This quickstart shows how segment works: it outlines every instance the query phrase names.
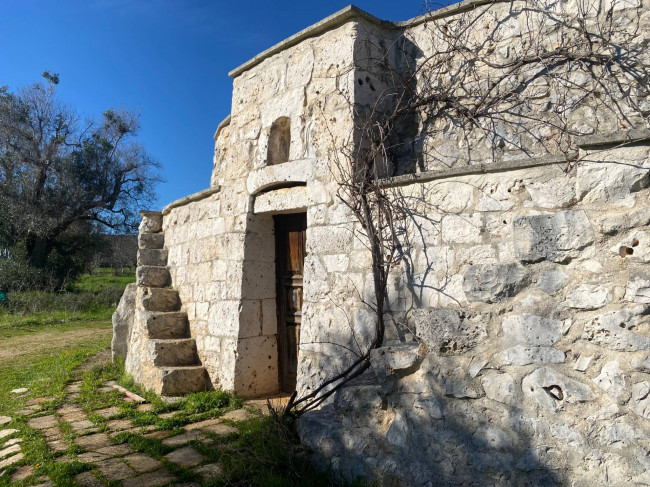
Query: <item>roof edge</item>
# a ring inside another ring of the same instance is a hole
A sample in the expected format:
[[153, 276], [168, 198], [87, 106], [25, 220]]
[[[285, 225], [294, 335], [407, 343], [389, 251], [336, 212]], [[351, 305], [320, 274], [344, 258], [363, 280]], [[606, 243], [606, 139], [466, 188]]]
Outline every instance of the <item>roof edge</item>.
[[379, 27], [391, 29], [403, 29], [416, 26], [425, 22], [454, 15], [493, 2], [493, 0], [464, 0], [458, 3], [418, 16], [406, 21], [388, 21], [380, 19], [365, 11], [353, 5], [349, 5], [320, 21], [304, 29], [267, 49], [228, 73], [229, 77], [235, 78], [270, 57], [299, 43], [305, 39], [316, 36], [339, 26], [349, 20], [354, 19], [364, 20]]

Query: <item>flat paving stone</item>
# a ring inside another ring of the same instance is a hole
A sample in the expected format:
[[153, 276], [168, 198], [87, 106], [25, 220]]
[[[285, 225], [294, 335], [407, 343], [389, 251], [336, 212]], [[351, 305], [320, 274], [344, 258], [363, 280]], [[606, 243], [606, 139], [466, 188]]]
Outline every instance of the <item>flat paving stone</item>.
[[84, 421], [81, 421], [70, 423], [71, 428], [77, 433], [82, 433], [93, 429], [97, 430], [93, 423], [91, 421], [87, 420], [82, 420]]
[[251, 413], [243, 409], [239, 409], [237, 410], [228, 412], [220, 418], [233, 421], [243, 421], [247, 420], [252, 417]]
[[66, 391], [70, 393], [77, 393], [81, 391], [81, 382], [74, 382], [76, 383], [72, 383], [67, 386], [66, 387]]
[[195, 472], [201, 475], [204, 480], [209, 480], [220, 477], [222, 474], [222, 469], [220, 465], [216, 463], [211, 464], [207, 464], [194, 469], [194, 473]]
[[78, 445], [87, 450], [91, 451], [95, 451], [99, 449], [104, 447], [111, 446], [112, 444], [107, 434], [101, 433], [75, 438], [74, 442]]
[[133, 425], [131, 421], [126, 419], [120, 419], [118, 420], [112, 420], [107, 422], [107, 427], [111, 430], [115, 431], [128, 429], [133, 427]]
[[164, 466], [164, 464], [158, 460], [141, 453], [136, 453], [123, 458], [128, 464], [129, 466], [140, 473], [160, 468]]
[[135, 472], [120, 460], [116, 459], [110, 459], [105, 461], [97, 463], [96, 467], [103, 475], [107, 480], [112, 481], [122, 480], [135, 474], [133, 473]]
[[0, 426], [1, 426], [5, 425], [12, 421], [12, 418], [8, 416], [0, 416]]
[[75, 411], [67, 413], [61, 415], [61, 420], [70, 423], [86, 420], [88, 419], [87, 414], [82, 410], [78, 411]]
[[12, 456], [1, 461], [0, 462], [0, 469], [3, 469], [20, 461], [24, 458], [24, 454], [23, 453], [19, 453], [19, 454]]
[[12, 474], [10, 478], [12, 482], [17, 482], [25, 479], [30, 476], [33, 472], [33, 466], [26, 465], [17, 468]]
[[134, 478], [126, 479], [122, 482], [123, 487], [156, 487], [165, 485], [175, 480], [174, 476], [166, 470], [162, 469], [160, 470], [140, 475]]
[[205, 438], [198, 430], [192, 430], [178, 435], [167, 438], [162, 440], [162, 444], [167, 446], [174, 447], [181, 446], [186, 444], [190, 441], [195, 440], [201, 440]]
[[5, 447], [20, 443], [22, 442], [22, 438], [16, 437], [17, 438], [13, 438], [3, 443]]
[[53, 487], [53, 485], [50, 481], [46, 481], [38, 484], [32, 487]]
[[97, 391], [101, 393], [109, 393], [115, 390], [115, 389], [111, 387], [104, 386], [97, 389]]
[[13, 434], [18, 432], [20, 430], [14, 429], [2, 429], [4, 430], [0, 430], [0, 439], [7, 437]]
[[190, 467], [198, 465], [204, 460], [204, 456], [191, 447], [185, 447], [174, 451], [165, 456], [166, 459], [180, 466], [185, 467]]
[[154, 405], [150, 403], [145, 403], [147, 404], [142, 404], [138, 405], [135, 409], [138, 411], [143, 412], [147, 412], [153, 410], [154, 406]]
[[31, 427], [37, 429], [43, 429], [50, 428], [58, 426], [58, 421], [55, 415], [44, 416], [30, 419], [26, 423]]
[[51, 401], [55, 399], [54, 397], [42, 397], [38, 398], [34, 398], [27, 401], [26, 400], [26, 405], [39, 405], [45, 402]]
[[224, 423], [220, 423], [203, 428], [202, 431], [209, 432], [216, 435], [223, 436], [239, 432], [238, 429], [230, 425], [222, 424]]
[[3, 458], [13, 454], [19, 452], [21, 448], [19, 444], [16, 444], [9, 446], [1, 450], [0, 451], [0, 458]]
[[63, 415], [78, 412], [83, 412], [82, 408], [74, 404], [64, 404], [64, 405], [57, 409], [56, 412], [61, 415]]
[[41, 432], [45, 437], [47, 439], [58, 439], [62, 437], [62, 433], [58, 427], [51, 427], [53, 428], [48, 428], [41, 430]]
[[68, 449], [68, 444], [66, 441], [62, 440], [56, 440], [52, 441], [48, 441], [47, 444], [50, 449], [56, 452], [65, 451]]
[[10, 391], [13, 394], [23, 394], [29, 391], [29, 389], [27, 388], [17, 388]]
[[94, 413], [104, 418], [108, 418], [112, 416], [116, 415], [120, 413], [120, 409], [117, 407], [108, 407], [110, 408], [106, 408], [94, 411]]
[[217, 424], [221, 424], [221, 420], [219, 419], [207, 419], [209, 420], [200, 421], [195, 423], [191, 423], [187, 425], [183, 426], [186, 431], [202, 429], [206, 427], [211, 426]]
[[173, 417], [176, 413], [177, 412], [169, 412], [167, 413], [163, 413], [158, 415], [159, 418], [162, 419], [169, 419]]
[[75, 477], [75, 481], [76, 485], [83, 487], [104, 487], [103, 482], [98, 479], [93, 472], [83, 472]]
[[169, 437], [171, 433], [167, 430], [162, 430], [158, 431], [154, 431], [149, 433], [144, 434], [143, 436], [150, 439], [154, 439], [161, 440], [165, 439]]
[[118, 445], [113, 445], [101, 448], [96, 451], [97, 453], [111, 457], [123, 456], [133, 452], [133, 450], [126, 444], [122, 444]]
[[108, 459], [109, 457], [105, 455], [95, 452], [87, 452], [82, 454], [78, 455], [77, 459], [82, 462], [87, 463], [94, 463], [102, 461]]
[[34, 405], [24, 408], [17, 413], [23, 416], [29, 416], [34, 414], [42, 410], [41, 406], [39, 405]]

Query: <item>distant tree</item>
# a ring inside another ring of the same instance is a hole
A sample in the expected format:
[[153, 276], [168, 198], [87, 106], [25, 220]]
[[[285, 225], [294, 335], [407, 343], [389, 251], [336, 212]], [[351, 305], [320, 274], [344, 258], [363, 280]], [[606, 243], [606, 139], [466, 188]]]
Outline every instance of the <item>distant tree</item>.
[[101, 229], [123, 233], [131, 232], [138, 222], [137, 209], [152, 201], [156, 183], [160, 181], [158, 165], [135, 139], [139, 127], [138, 116], [122, 110], [107, 109], [101, 120], [81, 123], [71, 108], [58, 101], [56, 94], [59, 75], [45, 71], [42, 76], [45, 80], [14, 91], [0, 85], [0, 236], [3, 246], [15, 248], [28, 266], [38, 269], [70, 264], [77, 258], [82, 258], [82, 250], [94, 242], [88, 237]]

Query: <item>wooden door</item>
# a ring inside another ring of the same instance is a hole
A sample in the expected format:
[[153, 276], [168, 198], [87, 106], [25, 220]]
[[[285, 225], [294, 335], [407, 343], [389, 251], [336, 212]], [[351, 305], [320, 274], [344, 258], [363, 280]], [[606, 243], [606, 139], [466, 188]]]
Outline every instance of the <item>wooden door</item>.
[[279, 215], [275, 216], [276, 250], [277, 294], [279, 370], [281, 390], [287, 392], [294, 392], [296, 385], [303, 294], [303, 274], [305, 250], [306, 228], [306, 213], [301, 214]]

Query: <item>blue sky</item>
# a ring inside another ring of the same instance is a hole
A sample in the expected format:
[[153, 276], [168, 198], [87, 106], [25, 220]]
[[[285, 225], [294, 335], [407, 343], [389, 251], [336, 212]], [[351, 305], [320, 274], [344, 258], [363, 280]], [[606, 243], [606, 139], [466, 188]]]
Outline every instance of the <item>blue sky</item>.
[[[0, 82], [13, 88], [40, 80], [40, 74], [46, 69], [60, 74], [59, 96], [65, 102], [75, 107], [82, 117], [97, 117], [108, 107], [123, 107], [140, 113], [142, 127], [140, 139], [148, 152], [161, 163], [166, 182], [159, 185], [157, 209], [178, 198], [206, 188], [209, 184], [213, 149], [212, 137], [217, 126], [230, 112], [232, 81], [227, 75], [229, 71], [276, 43], [348, 5], [346, 0], [328, 2], [237, 0], [0, 0]], [[354, 4], [378, 17], [388, 20], [405, 20], [423, 13], [423, 0], [360, 0]]]

